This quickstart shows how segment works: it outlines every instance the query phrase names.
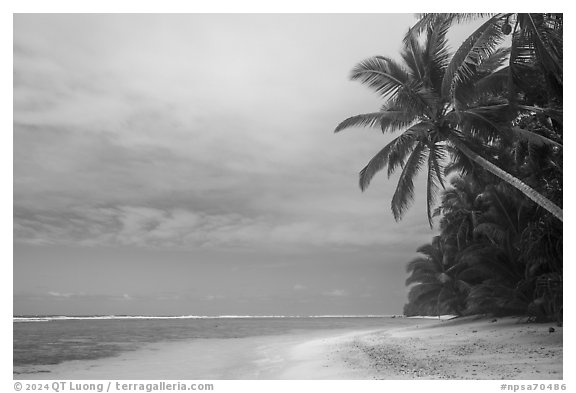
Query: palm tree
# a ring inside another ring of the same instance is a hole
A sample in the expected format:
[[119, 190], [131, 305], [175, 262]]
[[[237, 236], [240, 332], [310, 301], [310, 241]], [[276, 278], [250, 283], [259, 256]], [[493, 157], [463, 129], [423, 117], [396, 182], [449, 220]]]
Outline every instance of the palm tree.
[[[456, 176], [451, 179], [451, 187], [443, 192], [440, 205], [435, 211], [436, 215], [442, 215], [440, 227], [445, 257], [450, 244], [455, 250], [450, 251], [454, 275], [470, 286], [466, 295], [466, 313], [483, 313], [490, 312], [498, 314], [523, 313], [538, 320], [562, 320], [562, 223], [540, 209], [537, 205], [531, 204], [514, 188], [485, 172], [479, 171], [464, 177]], [[494, 160], [502, 168], [527, 182], [554, 200], [558, 200], [557, 179], [562, 173], [549, 150], [550, 146], [535, 146], [517, 139], [513, 144], [496, 146]]]
[[483, 190], [483, 185], [476, 180], [472, 175], [464, 176], [454, 176], [450, 181], [450, 186], [442, 193], [440, 205], [434, 210], [434, 217], [441, 217], [440, 224], [441, 236], [449, 243], [454, 244], [457, 251], [462, 251], [475, 238], [474, 233], [474, 229], [477, 224], [479, 215], [481, 212], [478, 203], [478, 198]]
[[465, 296], [463, 292], [467, 289], [467, 284], [455, 276], [455, 266], [444, 257], [444, 247], [440, 237], [435, 237], [431, 244], [423, 245], [417, 251], [422, 255], [411, 261], [407, 266], [407, 272], [410, 274], [406, 281], [406, 285], [413, 285], [408, 294], [409, 302], [406, 308], [416, 310], [428, 315], [433, 314], [439, 315], [449, 313], [460, 315], [464, 309]]
[[412, 28], [409, 35], [419, 34], [428, 26], [434, 24], [437, 19], [448, 19], [455, 23], [459, 23], [481, 18], [490, 18], [489, 22], [503, 22], [501, 26], [501, 32], [506, 35], [512, 34], [511, 45], [511, 51], [507, 66], [499, 70], [499, 74], [506, 75], [510, 83], [510, 99], [514, 100], [515, 86], [526, 87], [526, 81], [531, 78], [525, 78], [525, 72], [531, 69], [538, 69], [548, 83], [548, 91], [554, 99], [562, 100], [563, 74], [563, 13], [499, 13], [492, 14], [454, 13], [448, 14], [430, 13], [418, 14], [419, 20]]
[[383, 133], [401, 131], [400, 135], [378, 152], [360, 172], [360, 189], [365, 190], [375, 174], [387, 167], [388, 176], [402, 168], [396, 189], [391, 202], [392, 212], [398, 222], [414, 199], [414, 177], [427, 164], [427, 207], [428, 217], [431, 227], [433, 207], [440, 187], [444, 188], [443, 168], [449, 159], [463, 166], [479, 165], [518, 189], [562, 221], [562, 209], [527, 185], [482, 156], [477, 152], [488, 148], [498, 138], [509, 138], [512, 131], [524, 138], [537, 139], [543, 143], [551, 142], [528, 131], [510, 128], [511, 121], [521, 112], [529, 112], [531, 108], [516, 106], [512, 112], [509, 103], [501, 96], [507, 85], [507, 79], [497, 72], [509, 56], [509, 51], [499, 47], [503, 38], [502, 27], [505, 21], [492, 18], [473, 33], [451, 57], [448, 51], [446, 34], [454, 18], [437, 16], [426, 27], [426, 36], [422, 43], [413, 33], [407, 35], [401, 55], [404, 64], [383, 56], [372, 57], [360, 63], [353, 69], [351, 78], [366, 84], [387, 100], [380, 111], [353, 116], [336, 126], [335, 133], [353, 126], [379, 126]]
[[521, 251], [519, 241], [534, 212], [534, 205], [529, 204], [519, 193], [504, 182], [498, 182], [486, 186], [479, 198], [480, 211], [474, 231], [476, 236], [475, 241], [466, 248], [460, 256], [458, 263], [463, 265], [462, 277], [475, 277], [476, 281], [473, 285], [467, 299], [467, 312], [493, 312], [498, 313], [525, 312], [531, 301], [530, 297], [531, 291], [530, 285], [526, 285], [525, 274], [525, 264], [521, 256]]

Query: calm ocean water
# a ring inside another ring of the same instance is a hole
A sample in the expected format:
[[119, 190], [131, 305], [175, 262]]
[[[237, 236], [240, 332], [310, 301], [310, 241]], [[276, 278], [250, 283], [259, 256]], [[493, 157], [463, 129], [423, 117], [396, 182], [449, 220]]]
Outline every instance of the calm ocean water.
[[228, 338], [270, 335], [314, 330], [382, 327], [399, 326], [408, 322], [402, 318], [393, 319], [389, 317], [362, 317], [272, 318], [221, 318], [199, 319], [90, 319], [34, 321], [18, 321], [13, 323], [13, 363], [15, 375], [21, 367], [36, 365], [49, 365], [56, 364], [69, 360], [84, 360], [115, 356], [124, 351], [136, 350], [146, 344], [200, 338]]

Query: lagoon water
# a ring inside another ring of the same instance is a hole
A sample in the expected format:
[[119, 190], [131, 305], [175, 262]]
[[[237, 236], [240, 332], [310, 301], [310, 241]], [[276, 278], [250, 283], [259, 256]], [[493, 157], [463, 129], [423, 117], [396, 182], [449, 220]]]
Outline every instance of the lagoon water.
[[136, 350], [148, 344], [167, 342], [187, 341], [197, 339], [224, 339], [299, 333], [313, 331], [363, 328], [377, 328], [404, 325], [407, 321], [402, 318], [375, 317], [238, 317], [232, 318], [88, 318], [81, 319], [41, 318], [15, 318], [13, 325], [13, 358], [14, 376], [27, 373], [31, 366], [53, 365], [73, 360], [90, 360], [116, 356], [124, 352]]

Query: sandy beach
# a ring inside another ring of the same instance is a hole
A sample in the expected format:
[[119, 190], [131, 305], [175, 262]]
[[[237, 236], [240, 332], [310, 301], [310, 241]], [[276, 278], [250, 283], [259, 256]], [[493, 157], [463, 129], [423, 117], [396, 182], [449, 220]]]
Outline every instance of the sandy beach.
[[[228, 339], [209, 339], [148, 345], [140, 350], [123, 353], [116, 357], [87, 361], [69, 361], [57, 365], [31, 367], [27, 373], [15, 375], [15, 379], [225, 379], [233, 380], [250, 379], [343, 379], [347, 380], [374, 379], [562, 379], [562, 328], [551, 324], [527, 324], [516, 318], [461, 318], [453, 320], [411, 319], [407, 326], [389, 329], [348, 330], [344, 329], [269, 336]], [[554, 327], [554, 332], [549, 332], [549, 327]]]
[[[419, 324], [415, 327], [358, 336], [348, 343], [349, 353], [357, 355], [348, 362], [351, 366], [366, 369], [366, 378], [385, 379], [489, 379], [551, 380], [563, 378], [563, 337], [562, 328], [552, 324], [534, 324], [522, 323], [523, 319], [509, 318], [480, 318], [472, 317], [451, 320], [430, 325]], [[554, 332], [549, 332], [550, 327], [554, 327]]]

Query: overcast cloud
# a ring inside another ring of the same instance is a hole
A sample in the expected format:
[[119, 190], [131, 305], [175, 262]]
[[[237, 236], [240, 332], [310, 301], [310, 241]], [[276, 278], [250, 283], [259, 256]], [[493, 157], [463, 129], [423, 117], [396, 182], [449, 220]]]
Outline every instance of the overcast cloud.
[[370, 25], [383, 16], [260, 16], [248, 15], [94, 16], [16, 16], [15, 37], [14, 143], [15, 171], [15, 234], [17, 241], [41, 244], [113, 244], [147, 246], [215, 246], [263, 243], [314, 244], [386, 244], [408, 234], [392, 221], [388, 209], [391, 185], [362, 196], [356, 188], [356, 172], [384, 140], [366, 136], [370, 131], [350, 131], [350, 135], [331, 135], [338, 121], [359, 111], [370, 111], [379, 101], [346, 79], [351, 66], [389, 42], [383, 51], [394, 51], [413, 17], [401, 15], [384, 43], [375, 40], [358, 41], [358, 28], [370, 35]]
[[[14, 20], [14, 288], [16, 313], [169, 313], [325, 313], [366, 313], [399, 312], [405, 298], [404, 267], [419, 246], [431, 239], [423, 197], [417, 197], [413, 207], [400, 224], [395, 222], [389, 208], [396, 181], [379, 175], [365, 194], [357, 186], [358, 171], [392, 136], [364, 128], [333, 135], [334, 126], [350, 115], [377, 110], [383, 102], [367, 88], [348, 79], [351, 68], [360, 61], [375, 54], [398, 56], [403, 36], [415, 19], [411, 14], [351, 15], [82, 15], [15, 15]], [[416, 192], [423, 191], [421, 178]]]

